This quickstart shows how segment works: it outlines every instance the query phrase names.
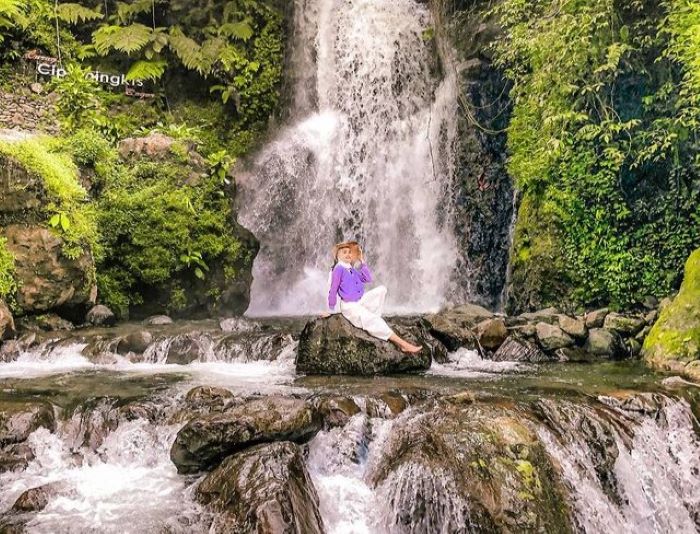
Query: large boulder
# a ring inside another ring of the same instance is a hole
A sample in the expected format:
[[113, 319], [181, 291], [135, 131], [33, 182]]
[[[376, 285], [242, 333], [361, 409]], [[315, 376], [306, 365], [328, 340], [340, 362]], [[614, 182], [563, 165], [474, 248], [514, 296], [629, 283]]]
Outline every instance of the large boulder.
[[661, 311], [659, 317], [644, 341], [642, 352], [645, 361], [653, 368], [681, 373], [687, 378], [700, 382], [700, 248], [691, 254], [686, 263], [683, 282], [679, 292], [670, 305], [665, 306]]
[[621, 336], [616, 331], [603, 328], [592, 328], [584, 345], [584, 350], [590, 354], [608, 359], [618, 359], [623, 358], [628, 354]]
[[412, 354], [402, 352], [390, 342], [381, 340], [354, 326], [339, 313], [327, 318], [313, 320], [307, 323], [300, 337], [296, 361], [297, 372], [305, 374], [339, 374], [362, 375], [390, 374], [414, 372], [428, 369], [432, 362], [430, 346], [424, 341], [408, 335], [408, 340], [423, 346], [420, 352]]
[[436, 403], [424, 412], [407, 411], [397, 418], [379, 456], [368, 469], [365, 480], [374, 487], [380, 501], [377, 506], [387, 508], [380, 527], [381, 532], [403, 532], [406, 525], [421, 525], [420, 532], [549, 532], [566, 533], [572, 530], [566, 491], [558, 482], [556, 472], [544, 447], [528, 423], [515, 409], [475, 402], [469, 396], [459, 395]]
[[424, 317], [425, 321], [432, 335], [443, 343], [449, 351], [455, 351], [461, 347], [473, 349], [478, 347], [477, 339], [472, 329], [484, 320], [493, 318], [494, 314], [483, 307], [473, 304], [465, 304]]
[[536, 333], [538, 341], [544, 350], [551, 351], [564, 347], [570, 346], [574, 344], [574, 339], [557, 326], [543, 322], [536, 323]]
[[258, 445], [231, 456], [202, 480], [196, 491], [197, 500], [216, 512], [209, 533], [259, 534], [322, 534], [325, 530], [319, 510], [319, 502], [317, 493], [305, 465], [303, 455], [298, 445], [288, 442]]
[[614, 330], [623, 335], [632, 336], [642, 330], [646, 323], [643, 317], [638, 317], [611, 312], [605, 318], [603, 326], [607, 329]]
[[539, 363], [551, 361], [554, 359], [545, 353], [534, 343], [517, 335], [511, 335], [498, 349], [491, 358], [495, 361], [509, 361], [518, 362]]
[[487, 319], [479, 323], [475, 328], [476, 335], [478, 336], [479, 344], [485, 349], [490, 350], [494, 350], [498, 349], [508, 336], [508, 331], [503, 318], [495, 318], [491, 319]]
[[15, 258], [15, 271], [18, 287], [16, 294], [17, 305], [24, 313], [35, 313], [60, 308], [68, 310], [75, 309], [84, 310], [94, 305], [97, 293], [94, 262], [90, 253], [84, 252], [75, 259], [71, 259], [62, 253], [63, 240], [47, 228], [33, 225], [10, 225], [4, 230], [7, 240], [6, 247]]
[[212, 467], [229, 455], [259, 443], [277, 441], [286, 441], [304, 442], [310, 439], [321, 429], [322, 421], [320, 414], [311, 404], [299, 399], [276, 397], [268, 397], [234, 407], [222, 413], [197, 417], [189, 421], [178, 433], [170, 452], [170, 457], [180, 473], [189, 473]]
[[116, 321], [116, 317], [112, 311], [106, 306], [101, 304], [92, 307], [86, 314], [86, 322], [95, 326], [110, 326], [114, 325]]

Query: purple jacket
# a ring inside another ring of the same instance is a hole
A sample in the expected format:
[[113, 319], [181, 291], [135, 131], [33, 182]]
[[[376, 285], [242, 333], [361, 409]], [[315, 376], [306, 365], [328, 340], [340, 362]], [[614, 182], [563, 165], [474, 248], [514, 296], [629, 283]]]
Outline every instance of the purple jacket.
[[367, 265], [363, 262], [360, 269], [348, 268], [338, 263], [332, 271], [331, 282], [328, 298], [328, 305], [331, 311], [335, 309], [338, 293], [343, 301], [352, 302], [360, 300], [364, 293], [364, 283], [370, 283], [372, 280], [372, 275]]

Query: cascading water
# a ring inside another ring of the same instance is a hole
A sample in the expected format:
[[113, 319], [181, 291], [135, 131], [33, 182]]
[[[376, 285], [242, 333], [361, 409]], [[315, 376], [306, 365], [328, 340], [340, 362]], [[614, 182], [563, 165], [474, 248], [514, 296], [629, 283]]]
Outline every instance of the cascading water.
[[440, 80], [437, 56], [430, 38], [431, 17], [426, 5], [413, 0], [296, 0], [293, 48], [290, 63], [295, 86], [290, 125], [258, 155], [249, 174], [241, 177], [239, 221], [253, 232], [262, 244], [254, 265], [249, 315], [304, 314], [324, 309], [332, 243], [352, 238], [360, 241], [379, 282], [388, 287], [387, 312], [429, 311], [444, 304], [448, 293], [460, 299], [459, 288], [451, 286], [458, 255], [450, 221], [449, 197], [452, 185], [456, 134], [457, 86], [454, 73]]

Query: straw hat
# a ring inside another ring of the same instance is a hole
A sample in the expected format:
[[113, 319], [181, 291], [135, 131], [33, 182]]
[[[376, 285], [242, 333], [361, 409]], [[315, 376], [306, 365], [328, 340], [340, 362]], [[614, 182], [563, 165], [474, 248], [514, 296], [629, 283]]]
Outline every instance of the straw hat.
[[333, 246], [332, 253], [334, 259], [336, 259], [338, 251], [342, 248], [350, 247], [359, 250], [359, 243], [353, 240], [351, 241], [346, 241], [338, 243]]

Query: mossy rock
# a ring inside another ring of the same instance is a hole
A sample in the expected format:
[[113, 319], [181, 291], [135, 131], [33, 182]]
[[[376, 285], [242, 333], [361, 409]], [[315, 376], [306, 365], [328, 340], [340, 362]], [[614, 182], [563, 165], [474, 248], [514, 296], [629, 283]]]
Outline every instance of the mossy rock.
[[684, 279], [679, 292], [671, 304], [665, 307], [646, 338], [643, 347], [643, 356], [648, 365], [656, 369], [680, 372], [687, 377], [700, 382], [700, 366], [696, 363], [700, 358], [700, 249], [696, 249], [686, 261]]

